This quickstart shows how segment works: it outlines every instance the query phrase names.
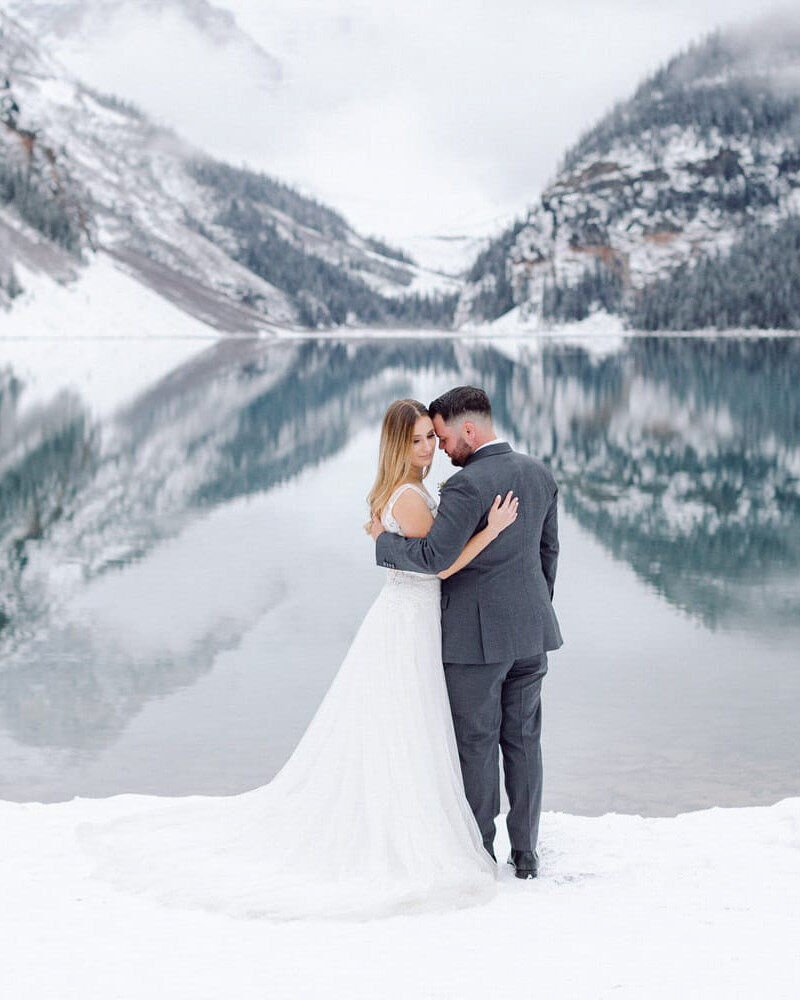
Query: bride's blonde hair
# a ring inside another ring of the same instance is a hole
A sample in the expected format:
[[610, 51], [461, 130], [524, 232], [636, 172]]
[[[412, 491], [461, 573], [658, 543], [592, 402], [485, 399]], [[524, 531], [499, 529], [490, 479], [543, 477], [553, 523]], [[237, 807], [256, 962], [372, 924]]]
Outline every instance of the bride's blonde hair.
[[[375, 482], [367, 497], [371, 517], [375, 515], [381, 516], [389, 499], [397, 486], [411, 478], [412, 465], [411, 461], [414, 427], [419, 416], [428, 416], [428, 409], [416, 399], [401, 399], [392, 403], [387, 410], [382, 423], [377, 474]], [[430, 469], [429, 465], [422, 470], [422, 478], [426, 477]], [[368, 532], [371, 526], [371, 520], [365, 527]]]

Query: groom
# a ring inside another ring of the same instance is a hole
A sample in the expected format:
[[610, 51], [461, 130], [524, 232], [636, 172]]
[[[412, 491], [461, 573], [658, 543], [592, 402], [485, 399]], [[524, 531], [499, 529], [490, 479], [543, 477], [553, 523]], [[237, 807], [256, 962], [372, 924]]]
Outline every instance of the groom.
[[450, 390], [430, 403], [429, 411], [440, 446], [462, 471], [448, 479], [442, 490], [438, 514], [427, 537], [414, 539], [373, 529], [379, 566], [435, 574], [452, 565], [471, 536], [484, 527], [494, 498], [511, 490], [519, 499], [518, 519], [461, 571], [442, 581], [442, 633], [444, 669], [467, 798], [477, 820], [486, 850], [494, 856], [495, 819], [500, 809], [498, 746], [502, 748], [505, 782], [510, 805], [507, 822], [511, 848], [510, 860], [518, 878], [534, 878], [538, 872], [537, 839], [542, 796], [541, 721], [541, 682], [547, 670], [547, 652], [563, 645], [552, 601], [558, 552], [556, 483], [546, 465], [514, 450], [495, 435], [489, 398], [482, 389], [466, 386]]

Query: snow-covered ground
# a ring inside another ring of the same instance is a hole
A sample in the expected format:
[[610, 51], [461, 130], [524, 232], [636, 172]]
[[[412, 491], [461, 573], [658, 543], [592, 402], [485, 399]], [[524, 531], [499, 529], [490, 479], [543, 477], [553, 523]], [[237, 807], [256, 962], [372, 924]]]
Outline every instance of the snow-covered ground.
[[553, 339], [578, 342], [583, 346], [591, 347], [594, 342], [617, 343], [620, 347], [625, 338], [646, 336], [659, 338], [773, 338], [798, 337], [800, 331], [783, 329], [736, 328], [721, 330], [714, 328], [687, 330], [643, 331], [626, 327], [623, 317], [600, 310], [593, 312], [583, 320], [558, 323], [542, 321], [538, 315], [526, 313], [524, 306], [517, 306], [494, 321], [480, 322], [470, 320], [452, 334], [463, 338], [488, 337], [500, 339], [526, 339], [533, 343], [539, 340], [549, 340]]
[[[501, 863], [499, 891], [490, 903], [458, 912], [396, 917], [364, 923], [298, 922], [284, 924], [227, 916], [223, 899], [218, 912], [185, 910], [124, 893], [94, 876], [93, 861], [77, 846], [80, 824], [141, 812], [165, 799], [125, 795], [103, 800], [78, 799], [58, 805], [0, 803], [4, 847], [0, 860], [4, 958], [0, 966], [0, 992], [13, 1000], [55, 998], [135, 1000], [152, 996], [181, 1000], [338, 998], [356, 1000], [506, 996], [562, 998], [794, 997], [800, 968], [796, 939], [800, 907], [800, 799], [787, 799], [769, 808], [713, 809], [660, 820], [613, 814], [591, 818], [545, 813], [542, 828], [542, 870], [538, 881], [521, 882]], [[507, 841], [501, 829], [501, 857]]]

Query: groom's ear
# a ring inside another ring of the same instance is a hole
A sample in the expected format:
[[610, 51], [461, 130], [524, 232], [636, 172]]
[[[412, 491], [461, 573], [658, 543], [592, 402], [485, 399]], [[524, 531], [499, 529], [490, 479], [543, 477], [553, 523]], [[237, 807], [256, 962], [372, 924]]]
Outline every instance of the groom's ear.
[[464, 421], [462, 425], [462, 433], [471, 444], [477, 432], [476, 424], [471, 421]]

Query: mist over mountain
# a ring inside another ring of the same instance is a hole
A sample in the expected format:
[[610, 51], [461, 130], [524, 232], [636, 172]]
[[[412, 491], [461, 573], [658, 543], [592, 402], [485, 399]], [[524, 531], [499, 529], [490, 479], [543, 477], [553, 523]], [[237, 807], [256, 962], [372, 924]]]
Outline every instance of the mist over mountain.
[[280, 80], [281, 64], [240, 29], [232, 15], [202, 0], [131, 6], [116, 0], [75, 0], [61, 5], [16, 0], [11, 6], [35, 32], [3, 14], [0, 60], [0, 300], [7, 308], [25, 291], [25, 268], [61, 281], [74, 280], [98, 252], [195, 318], [222, 332], [252, 332], [269, 323], [310, 328], [344, 325], [448, 327], [495, 319], [515, 309], [526, 326], [581, 320], [598, 310], [618, 314], [634, 329], [800, 328], [800, 73], [800, 27], [795, 21], [768, 17], [749, 30], [718, 32], [673, 58], [595, 124], [565, 153], [556, 177], [527, 215], [481, 249], [464, 282], [415, 266], [408, 254], [356, 232], [342, 214], [272, 177], [213, 160], [127, 102], [80, 84], [40, 42], [90, 46], [113, 26], [173, 18], [224, 50], [261, 60], [265, 88]]
[[745, 30], [717, 32], [675, 57], [639, 86], [631, 98], [618, 104], [565, 153], [560, 169], [535, 206], [487, 247], [472, 266], [456, 320], [494, 319], [516, 307], [528, 322], [546, 324], [582, 319], [598, 309], [623, 315], [634, 327], [685, 329], [704, 327], [800, 327], [798, 243], [800, 234], [800, 20], [771, 17]]
[[[134, 6], [125, 0], [59, 0], [55, 3], [48, 0], [6, 0], [5, 7], [7, 13], [31, 26], [36, 26], [38, 37], [66, 37], [81, 33], [88, 40], [94, 34], [108, 29], [110, 22], [119, 17], [131, 17], [132, 12], [160, 14], [169, 10], [181, 15], [189, 23], [206, 32], [212, 40], [222, 44], [239, 42], [259, 48], [237, 25], [235, 18], [229, 11], [202, 0], [138, 0]], [[278, 73], [278, 62], [260, 49], [265, 59], [272, 61]]]
[[211, 328], [228, 332], [252, 332], [274, 323], [314, 327], [351, 322], [380, 325], [450, 323], [453, 298], [417, 294], [417, 288], [428, 279], [405, 255], [374, 238], [359, 236], [339, 213], [267, 176], [217, 163], [124, 101], [97, 92], [71, 77], [26, 28], [0, 13], [0, 300], [7, 308], [25, 289], [25, 271], [49, 275], [54, 281], [73, 281], [99, 254]]
[[127, 59], [133, 68], [138, 65], [141, 53], [139, 46], [142, 31], [150, 33], [150, 47], [163, 43], [164, 37], [177, 47], [204, 40], [209, 49], [225, 50], [240, 61], [253, 76], [255, 85], [267, 87], [282, 79], [281, 62], [238, 27], [235, 17], [229, 11], [202, 0], [138, 0], [134, 5], [126, 0], [6, 0], [4, 11], [30, 30], [42, 44], [56, 52], [60, 61], [77, 76], [82, 77], [90, 59], [98, 60], [109, 43], [116, 57], [116, 41], [126, 35], [129, 40]]

